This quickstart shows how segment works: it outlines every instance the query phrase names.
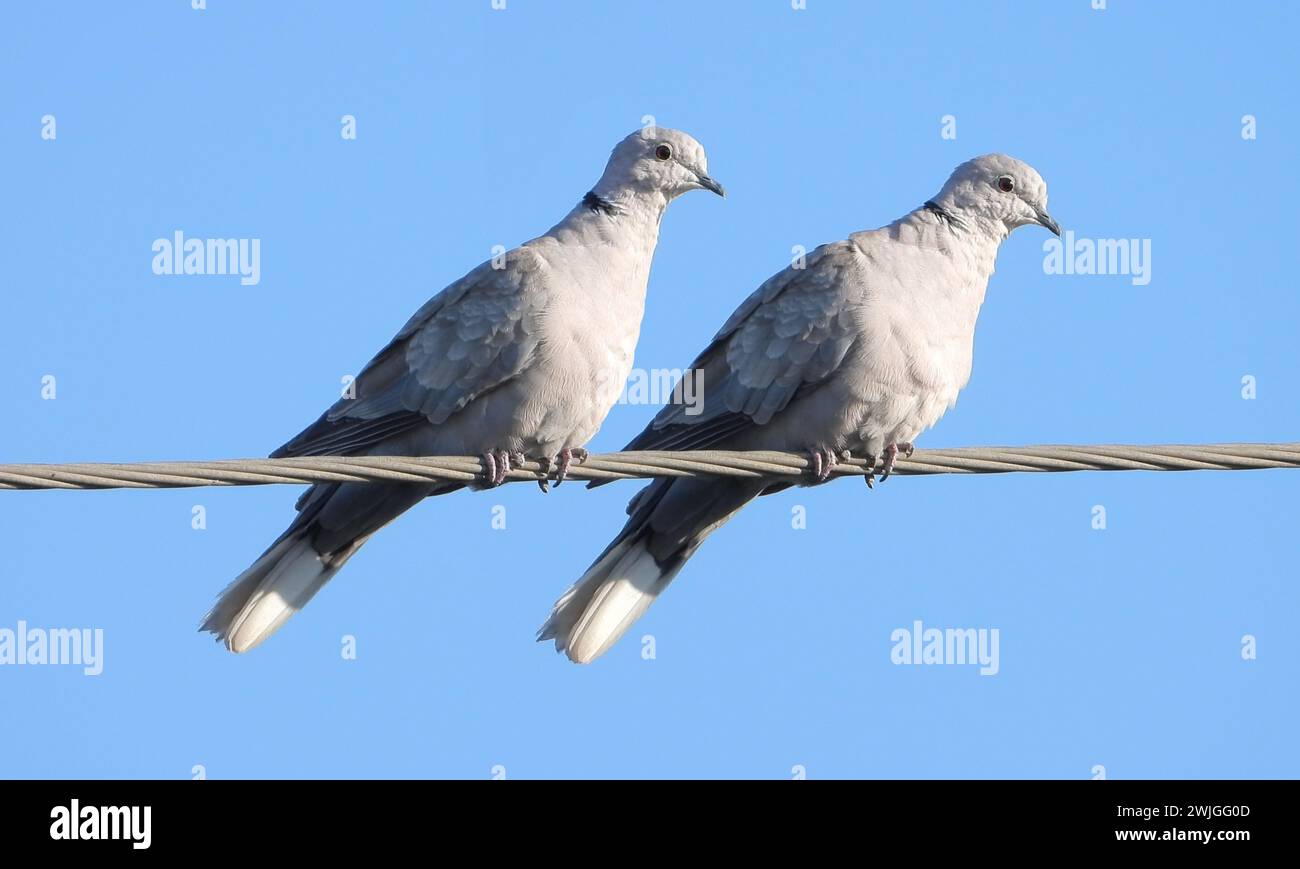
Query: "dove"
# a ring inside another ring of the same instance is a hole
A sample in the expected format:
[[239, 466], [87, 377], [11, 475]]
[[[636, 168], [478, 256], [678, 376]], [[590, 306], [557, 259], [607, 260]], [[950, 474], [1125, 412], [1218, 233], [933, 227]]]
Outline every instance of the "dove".
[[[887, 226], [827, 244], [770, 278], [742, 303], [688, 370], [701, 393], [691, 407], [670, 402], [625, 450], [775, 450], [807, 453], [811, 475], [802, 485], [824, 483], [845, 454], [863, 458], [887, 480], [900, 453], [909, 455], [914, 438], [935, 424], [952, 405], [971, 375], [974, 329], [1001, 242], [1017, 227], [1036, 224], [1060, 236], [1060, 228], [1046, 211], [1047, 189], [1039, 173], [1022, 161], [992, 153], [959, 165], [934, 199]], [[656, 600], [706, 538], [755, 497], [786, 489], [794, 483], [722, 477], [658, 478], [632, 498], [625, 527], [557, 603], [537, 636], [577, 663], [588, 663], [606, 652]]]
[[[726, 194], [708, 172], [704, 148], [687, 133], [649, 126], [624, 138], [614, 149], [598, 182], [565, 217], [545, 234], [476, 267], [424, 304], [355, 379], [354, 393], [339, 400], [315, 422], [270, 455], [274, 457], [339, 455], [364, 456], [474, 455], [483, 457], [484, 475], [471, 489], [501, 485], [513, 464], [531, 458], [542, 464], [558, 485], [617, 400], [632, 367], [661, 220], [670, 201], [695, 188]], [[426, 497], [463, 489], [462, 483], [330, 483], [311, 486], [297, 502], [298, 516], [269, 548], [223, 592], [201, 625], [236, 653], [257, 647], [303, 607], [375, 532]]]

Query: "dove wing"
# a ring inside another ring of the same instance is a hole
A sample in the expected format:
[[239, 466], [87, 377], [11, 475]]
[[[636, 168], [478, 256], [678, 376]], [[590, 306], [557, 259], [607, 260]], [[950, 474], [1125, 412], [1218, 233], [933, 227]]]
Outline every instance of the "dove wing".
[[540, 345], [537, 315], [546, 303], [545, 262], [531, 250], [520, 248], [508, 255], [505, 269], [484, 263], [428, 301], [358, 375], [354, 383], [355, 397], [341, 398], [313, 424], [272, 453], [272, 457], [356, 454], [419, 425], [442, 423], [477, 398], [513, 380], [528, 368]]
[[850, 307], [856, 298], [850, 273], [856, 250], [846, 241], [820, 246], [807, 257], [804, 268], [789, 267], [770, 278], [741, 304], [691, 367], [703, 378], [698, 388], [702, 396], [702, 404], [671, 403], [625, 448], [640, 450], [689, 450], [710, 448], [747, 429], [767, 424], [797, 396], [815, 389], [833, 378], [859, 334]]

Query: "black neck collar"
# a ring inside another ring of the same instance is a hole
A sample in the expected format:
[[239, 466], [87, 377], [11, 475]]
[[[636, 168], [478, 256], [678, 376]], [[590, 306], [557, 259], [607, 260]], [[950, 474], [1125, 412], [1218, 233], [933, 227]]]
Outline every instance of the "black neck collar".
[[942, 220], [951, 226], [960, 227], [966, 226], [963, 221], [951, 212], [941, 206], [933, 200], [929, 200], [925, 202], [923, 207], [936, 215]]
[[582, 205], [592, 211], [602, 213], [608, 215], [613, 215], [617, 214], [619, 210], [617, 206], [608, 200], [602, 198], [593, 191], [588, 191], [581, 201]]

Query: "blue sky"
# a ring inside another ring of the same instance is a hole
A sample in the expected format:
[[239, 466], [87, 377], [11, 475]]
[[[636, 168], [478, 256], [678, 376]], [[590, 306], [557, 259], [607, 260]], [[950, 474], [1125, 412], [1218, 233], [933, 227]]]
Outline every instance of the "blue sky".
[[[742, 298], [805, 247], [888, 222], [934, 194], [957, 162], [996, 149], [1030, 161], [1049, 181], [1051, 212], [1079, 237], [1150, 239], [1152, 277], [1044, 274], [1044, 231], [1024, 228], [1003, 246], [977, 331], [972, 384], [920, 447], [1042, 443], [1290, 441], [1300, 427], [1300, 308], [1294, 271], [1297, 11], [1293, 4], [991, 3], [734, 2], [431, 4], [210, 3], [200, 12], [181, 1], [125, 4], [41, 3], [8, 10], [0, 34], [0, 140], [5, 166], [0, 462], [197, 459], [264, 455], [312, 420], [425, 299], [491, 254], [546, 230], [592, 185], [614, 143], [649, 116], [699, 137], [730, 197], [685, 196], [665, 218], [637, 358], [643, 368], [683, 367]], [[865, 777], [1094, 777], [1298, 776], [1297, 477], [1278, 472], [899, 478], [871, 493], [853, 480], [761, 499], [708, 541], [648, 617], [596, 665], [577, 668], [531, 638], [553, 602], [619, 528], [635, 483], [541, 494], [528, 484], [428, 501], [374, 538], [309, 608], [254, 653], [233, 657], [195, 630], [208, 604], [290, 520], [296, 488], [0, 493], [0, 624], [103, 629], [104, 673], [90, 678], [74, 667], [0, 666], [0, 776], [214, 778], [308, 776], [521, 778], [606, 776]], [[153, 275], [152, 242], [173, 234], [261, 239], [261, 278]], [[1000, 670], [891, 664], [891, 633], [919, 620], [927, 627], [999, 629]], [[653, 415], [653, 406], [616, 406], [591, 449], [616, 450]], [[340, 136], [342, 115], [356, 117], [356, 140]], [[340, 655], [343, 636], [356, 637], [356, 660]], [[42, 377], [53, 374], [57, 398], [42, 399]], [[194, 506], [206, 509], [207, 529], [190, 527]], [[1257, 658], [1242, 659], [1243, 636], [1255, 637]]]

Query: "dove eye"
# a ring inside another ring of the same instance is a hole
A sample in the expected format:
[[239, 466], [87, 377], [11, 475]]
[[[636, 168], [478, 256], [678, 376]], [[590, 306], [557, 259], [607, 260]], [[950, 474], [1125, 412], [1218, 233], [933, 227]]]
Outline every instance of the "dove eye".
[[655, 155], [659, 160], [664, 161], [671, 159], [673, 153], [671, 147], [667, 144], [659, 144], [655, 150]]
[[1004, 175], [997, 178], [997, 185], [1000, 190], [1005, 193], [1010, 193], [1014, 191], [1015, 187], [1014, 181], [1010, 176]]

